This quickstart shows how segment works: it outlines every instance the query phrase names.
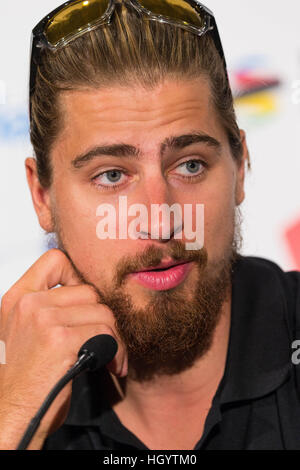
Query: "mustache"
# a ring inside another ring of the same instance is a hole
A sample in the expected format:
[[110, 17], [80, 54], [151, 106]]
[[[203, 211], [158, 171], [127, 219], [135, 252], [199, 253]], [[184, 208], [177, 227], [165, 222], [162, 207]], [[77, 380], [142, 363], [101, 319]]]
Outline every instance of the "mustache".
[[206, 248], [204, 247], [200, 250], [186, 250], [185, 245], [181, 241], [172, 239], [174, 240], [169, 241], [167, 251], [154, 245], [149, 246], [147, 249], [133, 258], [128, 256], [120, 261], [117, 266], [114, 278], [114, 283], [117, 288], [121, 287], [124, 282], [127, 275], [148, 268], [154, 268], [159, 265], [165, 257], [170, 257], [173, 261], [192, 262], [196, 262], [200, 268], [204, 269], [207, 264], [208, 257]]

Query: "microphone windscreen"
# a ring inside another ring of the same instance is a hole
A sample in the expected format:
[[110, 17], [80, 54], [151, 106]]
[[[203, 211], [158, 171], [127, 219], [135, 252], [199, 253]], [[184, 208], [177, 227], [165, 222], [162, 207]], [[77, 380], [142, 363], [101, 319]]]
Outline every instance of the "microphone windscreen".
[[96, 370], [101, 368], [112, 361], [117, 352], [118, 348], [117, 341], [110, 335], [102, 334], [93, 337], [88, 340], [81, 348], [78, 354], [78, 358], [87, 351], [93, 354], [93, 358], [89, 365], [89, 370]]

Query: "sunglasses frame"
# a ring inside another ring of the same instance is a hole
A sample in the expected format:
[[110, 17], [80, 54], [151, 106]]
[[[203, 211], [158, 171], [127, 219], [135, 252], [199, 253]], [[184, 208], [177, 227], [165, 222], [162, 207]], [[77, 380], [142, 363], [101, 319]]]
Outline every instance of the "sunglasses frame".
[[[31, 42], [30, 79], [30, 101], [35, 89], [37, 70], [40, 64], [41, 55], [41, 51], [45, 48], [56, 50], [60, 49], [79, 37], [97, 28], [102, 25], [109, 25], [115, 8], [116, 4], [121, 2], [118, 0], [108, 0], [108, 6], [106, 11], [101, 18], [92, 25], [88, 25], [79, 33], [73, 35], [60, 41], [54, 46], [49, 43], [45, 34], [45, 29], [51, 19], [62, 10], [73, 3], [78, 0], [69, 0], [64, 3], [45, 16], [36, 26], [32, 31]], [[216, 22], [213, 13], [205, 6], [197, 0], [185, 0], [202, 18], [204, 13], [205, 25], [200, 29], [191, 25], [185, 25], [178, 21], [167, 18], [165, 16], [155, 14], [145, 8], [136, 0], [123, 0], [125, 4], [129, 5], [133, 8], [146, 19], [174, 25], [182, 28], [200, 36], [207, 33], [211, 34], [213, 40], [223, 62], [227, 78], [228, 78], [226, 61]], [[30, 115], [31, 113], [31, 104], [30, 106]]]

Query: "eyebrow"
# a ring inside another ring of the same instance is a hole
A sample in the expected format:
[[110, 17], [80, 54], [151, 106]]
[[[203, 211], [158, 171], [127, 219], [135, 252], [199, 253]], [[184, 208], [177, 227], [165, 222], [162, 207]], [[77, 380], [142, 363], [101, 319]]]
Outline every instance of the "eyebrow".
[[[72, 167], [76, 169], [79, 169], [83, 167], [95, 158], [103, 156], [111, 156], [123, 158], [129, 157], [131, 158], [138, 159], [143, 155], [140, 149], [134, 146], [123, 143], [117, 143], [119, 144], [103, 145], [98, 145], [87, 152], [76, 157], [71, 163]], [[221, 152], [222, 145], [219, 141], [207, 134], [197, 132], [184, 135], [168, 137], [161, 143], [160, 150], [160, 158], [163, 158], [165, 154], [168, 150], [178, 150], [183, 149], [193, 144], [202, 143], [214, 148], [218, 154]]]

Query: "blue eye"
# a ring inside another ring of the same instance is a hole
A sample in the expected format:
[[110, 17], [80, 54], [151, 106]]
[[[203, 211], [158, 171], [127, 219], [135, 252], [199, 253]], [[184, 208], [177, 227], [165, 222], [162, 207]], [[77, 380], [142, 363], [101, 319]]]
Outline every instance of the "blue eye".
[[194, 161], [190, 161], [185, 163], [186, 167], [189, 172], [193, 173], [193, 174], [198, 172], [199, 170], [200, 164], [201, 166], [200, 162]]
[[116, 170], [112, 170], [105, 173], [104, 173], [107, 177], [107, 178], [111, 183], [115, 183], [119, 181], [122, 175], [122, 173], [120, 171]]
[[199, 175], [204, 171], [205, 167], [204, 163], [198, 160], [189, 160], [179, 165], [178, 169], [182, 171], [178, 173], [185, 177], [191, 177], [197, 175]]
[[115, 169], [112, 169], [99, 174], [92, 178], [93, 182], [97, 187], [105, 189], [118, 189], [122, 184], [126, 182], [126, 175], [123, 171]]

